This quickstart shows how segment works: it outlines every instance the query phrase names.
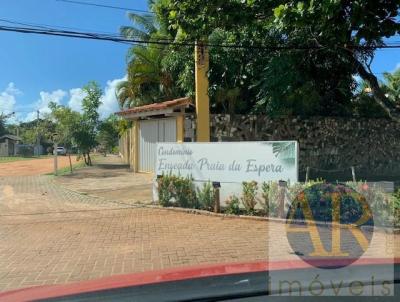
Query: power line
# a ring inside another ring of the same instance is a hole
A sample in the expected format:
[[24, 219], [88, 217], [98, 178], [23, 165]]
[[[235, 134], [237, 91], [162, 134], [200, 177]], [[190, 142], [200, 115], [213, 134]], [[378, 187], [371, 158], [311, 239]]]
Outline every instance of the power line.
[[[19, 25], [33, 27], [37, 27], [50, 30], [57, 28], [62, 29], [66, 29], [84, 31], [90, 31], [87, 29], [80, 28], [74, 27], [62, 26], [56, 25], [52, 25], [40, 23], [23, 22], [23, 21], [12, 20], [8, 19], [0, 18], [1, 23], [2, 22]], [[105, 32], [100, 32], [96, 31], [96, 33], [101, 34], [115, 35], [115, 36], [119, 35], [117, 33]]]
[[[167, 45], [194, 47], [196, 42], [177, 42], [165, 40], [142, 40], [125, 38], [120, 36], [106, 35], [90, 32], [82, 32], [53, 29], [48, 29], [29, 27], [0, 26], [0, 31], [19, 32], [19, 33], [32, 34], [47, 35], [74, 38], [110, 41], [121, 43], [141, 44], [148, 45], [146, 44], [162, 45], [166, 46]], [[232, 44], [217, 44], [207, 43], [203, 46], [214, 47], [243, 49], [253, 49], [274, 51], [275, 50], [314, 50], [325, 49], [328, 47], [320, 46], [310, 46], [292, 45], [274, 46], [254, 45]], [[348, 49], [370, 50], [381, 49], [394, 49], [400, 48], [399, 44], [388, 45], [372, 46], [362, 46], [364, 45], [349, 47]]]
[[55, 1], [69, 3], [73, 4], [89, 6], [100, 7], [104, 8], [120, 10], [129, 11], [133, 11], [143, 13], [154, 14], [154, 12], [143, 10], [136, 9], [127, 7], [123, 7], [107, 5], [99, 4], [91, 2], [87, 2], [70, 0], [57, 0]]

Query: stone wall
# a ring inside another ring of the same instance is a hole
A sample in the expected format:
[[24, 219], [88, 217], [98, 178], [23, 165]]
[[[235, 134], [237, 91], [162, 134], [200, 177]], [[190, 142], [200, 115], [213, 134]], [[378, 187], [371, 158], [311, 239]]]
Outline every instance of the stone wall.
[[390, 120], [382, 119], [349, 118], [331, 117], [314, 117], [305, 119], [297, 118], [284, 118], [272, 119], [265, 116], [247, 116], [211, 115], [211, 135], [213, 141], [246, 141], [269, 140], [298, 140], [300, 149], [299, 168], [300, 181], [305, 179], [306, 167], [310, 167], [309, 174], [311, 178], [321, 177], [330, 180], [351, 180], [352, 176], [350, 167], [354, 166], [357, 179], [373, 181], [386, 180], [396, 181], [400, 179], [400, 125]]

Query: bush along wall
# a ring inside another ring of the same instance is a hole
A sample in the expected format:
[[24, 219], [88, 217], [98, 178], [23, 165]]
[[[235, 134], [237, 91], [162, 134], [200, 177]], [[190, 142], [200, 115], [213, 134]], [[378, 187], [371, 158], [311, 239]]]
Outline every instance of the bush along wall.
[[[318, 210], [313, 213], [316, 219], [323, 221], [330, 221], [333, 215], [328, 211], [320, 211], [321, 197], [321, 190], [325, 189], [329, 191], [331, 187], [336, 187], [341, 192], [357, 192], [359, 197], [366, 200], [373, 213], [374, 224], [378, 226], [391, 226], [400, 227], [400, 190], [393, 194], [386, 193], [379, 187], [370, 186], [365, 182], [348, 182], [342, 185], [338, 184], [332, 185], [320, 179], [303, 183], [295, 183], [283, 188], [279, 186], [278, 182], [268, 182], [258, 183], [254, 181], [242, 183], [242, 192], [241, 196], [231, 195], [228, 199], [224, 201], [224, 206], [221, 210], [223, 213], [237, 215], [252, 215], [267, 217], [279, 217], [278, 209], [280, 202], [284, 202], [285, 214], [291, 205], [297, 201], [306, 193], [308, 194], [309, 204]], [[192, 178], [166, 174], [157, 179], [158, 189], [159, 205], [166, 207], [172, 206], [186, 208], [199, 209], [213, 212], [215, 204], [214, 198], [215, 192], [210, 182], [205, 182], [196, 187]], [[341, 209], [345, 209], [356, 205], [355, 201], [347, 202], [344, 197], [342, 204]], [[329, 198], [322, 202], [328, 203], [333, 201]]]

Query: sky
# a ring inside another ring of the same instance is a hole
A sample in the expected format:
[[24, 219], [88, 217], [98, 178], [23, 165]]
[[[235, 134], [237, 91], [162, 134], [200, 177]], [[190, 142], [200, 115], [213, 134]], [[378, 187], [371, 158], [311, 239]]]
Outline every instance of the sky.
[[[0, 31], [0, 113], [16, 112], [11, 122], [19, 122], [28, 121], [36, 118], [36, 109], [42, 115], [49, 111], [47, 104], [51, 101], [68, 106], [75, 110], [79, 111], [83, 94], [81, 88], [91, 80], [97, 81], [103, 89], [102, 104], [100, 108], [100, 114], [103, 119], [119, 109], [115, 94], [115, 87], [126, 75], [126, 55], [129, 45], [112, 42], [78, 39], [17, 33]], [[63, 26], [73, 28], [77, 30], [118, 33], [120, 26], [130, 25], [126, 11], [106, 8], [80, 5], [54, 0], [0, 0], [0, 18], [25, 23], [38, 23], [53, 26]], [[400, 49], [378, 50], [371, 68], [380, 78], [382, 72], [387, 71], [391, 72], [400, 66]], [[87, 2], [124, 7], [148, 11], [147, 0], [81, 0]], [[10, 25], [1, 20], [0, 25]]]
[[[103, 90], [102, 104], [100, 111], [102, 119], [119, 108], [115, 96], [115, 87], [126, 75], [126, 55], [129, 45], [111, 42], [25, 34], [0, 31], [0, 112], [8, 113], [16, 111], [14, 122], [31, 120], [36, 118], [36, 109], [41, 113], [49, 112], [47, 106], [50, 101], [69, 106], [79, 111], [83, 94], [80, 88], [92, 80], [98, 81]], [[55, 26], [64, 26], [92, 32], [96, 31], [118, 33], [120, 26], [130, 24], [126, 11], [79, 5], [52, 0], [0, 0], [0, 18], [25, 23], [37, 23]], [[83, 0], [83, 1], [143, 10], [147, 10], [147, 0]], [[13, 25], [0, 21], [0, 25]]]

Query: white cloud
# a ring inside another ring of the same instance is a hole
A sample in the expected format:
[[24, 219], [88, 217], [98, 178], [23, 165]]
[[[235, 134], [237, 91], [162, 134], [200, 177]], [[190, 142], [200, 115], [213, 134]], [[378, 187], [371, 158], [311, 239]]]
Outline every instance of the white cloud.
[[42, 115], [51, 112], [48, 106], [50, 102], [53, 102], [57, 104], [61, 104], [62, 99], [68, 94], [64, 91], [60, 89], [59, 89], [52, 92], [41, 91], [40, 94], [40, 98], [34, 105], [35, 111], [28, 113], [25, 119], [25, 121], [31, 121], [37, 118], [37, 110], [39, 110], [41, 116]]
[[70, 98], [69, 102], [68, 100], [68, 105], [71, 109], [75, 111], [82, 112], [82, 101], [86, 94], [83, 90], [82, 88], [74, 88], [69, 90]]
[[[101, 95], [101, 100], [102, 104], [100, 105], [99, 110], [100, 118], [102, 119], [106, 118], [112, 113], [119, 111], [119, 107], [118, 102], [116, 96], [116, 88], [119, 83], [127, 79], [127, 75], [122, 78], [107, 81], [107, 83], [102, 96]], [[73, 88], [69, 90], [70, 98], [68, 102], [68, 107], [75, 111], [82, 112], [82, 101], [86, 95], [82, 88]]]
[[395, 67], [393, 71], [394, 72], [400, 68], [400, 62], [398, 62]]
[[[69, 97], [66, 105], [75, 111], [82, 112], [82, 101], [86, 94], [82, 88], [72, 88], [68, 92], [58, 89], [51, 92], [43, 91], [39, 93], [40, 97], [36, 102], [31, 105], [32, 111], [24, 116], [20, 114], [17, 115], [18, 120], [25, 122], [35, 120], [37, 117], [37, 110], [39, 110], [41, 118], [46, 114], [51, 112], [48, 106], [50, 102], [62, 105], [65, 97]], [[127, 79], [127, 75], [122, 78], [107, 81], [101, 100], [102, 103], [99, 108], [100, 119], [106, 118], [111, 114], [120, 110], [116, 96], [116, 88], [119, 83]], [[17, 101], [16, 96], [23, 93], [15, 87], [14, 83], [10, 82], [7, 87], [3, 92], [0, 92], [0, 112], [12, 112], [17, 107]]]
[[8, 113], [13, 112], [15, 104], [16, 104], [16, 96], [22, 94], [20, 90], [16, 88], [14, 83], [10, 82], [4, 90], [0, 94], [0, 111], [3, 112]]
[[107, 84], [104, 90], [104, 94], [101, 98], [102, 103], [99, 108], [99, 112], [101, 120], [102, 119], [106, 118], [112, 113], [116, 113], [114, 112], [119, 111], [119, 107], [118, 102], [116, 96], [116, 88], [119, 83], [127, 79], [127, 76], [124, 76], [123, 78], [111, 80], [112, 81], [107, 81]]
[[[10, 82], [7, 86], [0, 94], [0, 112], [3, 113], [7, 114], [11, 113], [15, 111], [15, 106], [17, 101], [16, 97], [23, 94], [22, 93], [19, 89], [16, 88], [14, 83]], [[17, 121], [15, 116], [14, 116], [7, 121], [12, 123]]]

